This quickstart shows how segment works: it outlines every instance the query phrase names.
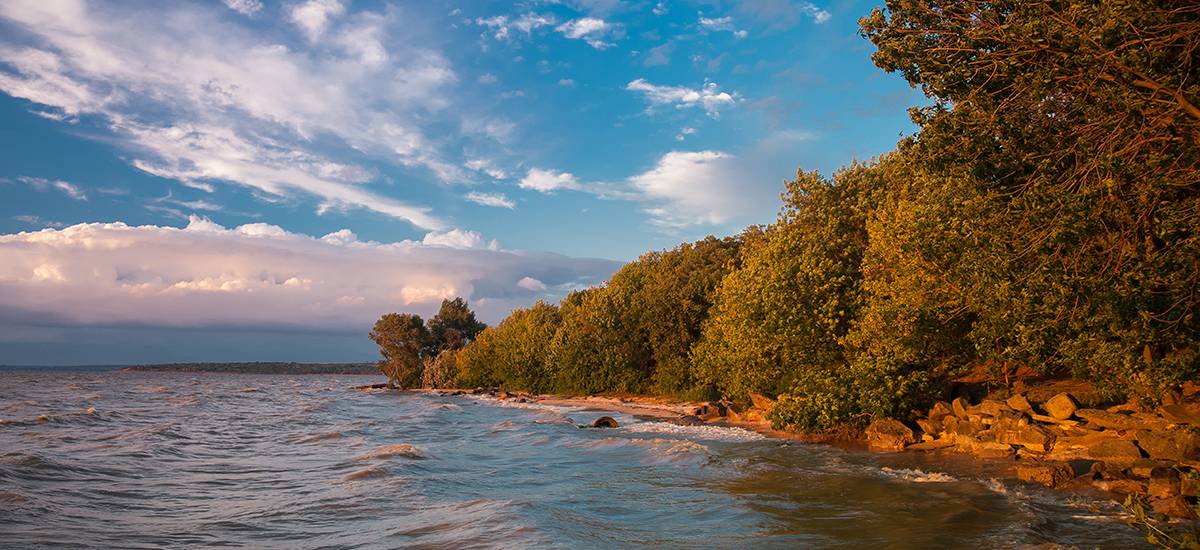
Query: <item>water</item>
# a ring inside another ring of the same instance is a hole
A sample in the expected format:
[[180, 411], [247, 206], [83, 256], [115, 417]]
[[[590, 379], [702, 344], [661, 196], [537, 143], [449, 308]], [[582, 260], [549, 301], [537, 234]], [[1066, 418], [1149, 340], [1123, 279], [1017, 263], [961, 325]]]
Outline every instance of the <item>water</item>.
[[377, 381], [370, 377], [88, 372], [0, 372], [0, 546], [88, 548], [231, 547], [272, 548], [624, 548], [640, 546], [671, 548], [867, 548], [1014, 548], [1050, 542], [1089, 548], [1135, 548], [1142, 544], [1113, 505], [994, 479], [966, 461], [912, 454], [882, 455], [769, 439], [737, 428], [681, 427], [617, 414], [621, 429], [580, 429], [602, 412], [535, 404], [523, 405], [472, 398], [355, 391], [349, 386]]

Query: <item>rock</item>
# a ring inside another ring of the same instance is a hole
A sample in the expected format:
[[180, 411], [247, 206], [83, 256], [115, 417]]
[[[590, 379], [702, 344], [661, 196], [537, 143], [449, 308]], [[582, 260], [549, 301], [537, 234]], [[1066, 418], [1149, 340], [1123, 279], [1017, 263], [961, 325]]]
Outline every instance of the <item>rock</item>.
[[928, 451], [947, 448], [954, 446], [954, 442], [948, 439], [939, 439], [913, 444], [905, 448], [906, 451]]
[[1128, 471], [1132, 476], [1140, 478], [1150, 478], [1155, 468], [1169, 467], [1174, 466], [1174, 462], [1167, 460], [1141, 459], [1134, 462], [1129, 466]]
[[706, 423], [701, 419], [694, 415], [687, 415], [665, 420], [672, 424], [684, 426], [692, 426], [703, 425]]
[[1075, 415], [1084, 420], [1090, 425], [1095, 427], [1122, 430], [1134, 430], [1146, 427], [1145, 422], [1138, 418], [1131, 415], [1118, 413], [1111, 413], [1107, 411], [1096, 409], [1079, 409], [1075, 411]]
[[1181, 496], [1175, 496], [1170, 498], [1156, 499], [1151, 501], [1151, 506], [1154, 511], [1170, 517], [1185, 519], [1197, 519], [1195, 510], [1185, 497]]
[[1009, 398], [1006, 403], [1011, 409], [1022, 412], [1031, 414], [1033, 411], [1033, 407], [1023, 394], [1016, 394]]
[[597, 428], [615, 428], [619, 427], [619, 426], [616, 420], [609, 416], [602, 416], [593, 421], [590, 427]]
[[1200, 477], [1197, 477], [1195, 472], [1192, 472], [1192, 475], [1182, 477], [1180, 485], [1180, 494], [1190, 497], [1195, 497], [1200, 496]]
[[972, 437], [984, 430], [984, 426], [979, 421], [968, 418], [953, 416], [949, 416], [942, 419], [943, 429], [943, 433], [952, 438], [963, 437]]
[[969, 402], [963, 397], [958, 397], [952, 401], [951, 408], [954, 415], [961, 418], [966, 416], [970, 408]]
[[749, 395], [753, 408], [758, 409], [765, 412], [769, 412], [775, 405], [775, 400], [769, 398], [763, 395], [755, 393], [750, 393]]
[[1049, 416], [1059, 420], [1066, 420], [1071, 418], [1075, 413], [1078, 408], [1078, 404], [1074, 397], [1068, 393], [1061, 393], [1048, 399], [1042, 406]]
[[1158, 431], [1150, 430], [1139, 430], [1136, 434], [1136, 439], [1139, 447], [1145, 451], [1151, 458], [1169, 460], [1179, 462], [1200, 459], [1200, 434], [1188, 429]]
[[692, 414], [704, 420], [714, 420], [724, 416], [727, 412], [723, 405], [717, 402], [706, 402], [695, 408]]
[[1161, 467], [1154, 469], [1151, 473], [1147, 491], [1147, 495], [1151, 498], [1156, 499], [1164, 499], [1179, 495], [1181, 487], [1179, 472], [1174, 469]]
[[1036, 414], [1031, 414], [1030, 416], [1032, 420], [1044, 423], [1058, 425], [1056, 426], [1071, 427], [1077, 426], [1081, 423], [1075, 420], [1063, 419], [1058, 419], [1051, 416]]
[[1116, 439], [1102, 441], [1088, 449], [1089, 456], [1094, 459], [1104, 460], [1108, 462], [1132, 462], [1142, 458], [1140, 450], [1133, 442]]
[[1061, 486], [1074, 479], [1074, 470], [1066, 464], [1060, 463], [1031, 463], [1029, 464], [1018, 464], [1015, 469], [1018, 478], [1022, 480], [1043, 485], [1051, 488]]
[[976, 437], [968, 436], [958, 436], [955, 441], [957, 450], [970, 453], [983, 458], [1004, 458], [1013, 456], [1015, 452], [1011, 445], [1001, 443], [993, 441], [985, 441]]
[[898, 420], [890, 418], [883, 418], [872, 421], [865, 432], [869, 446], [873, 449], [893, 451], [902, 451], [905, 446], [916, 442], [913, 431]]
[[943, 430], [941, 419], [934, 420], [932, 419], [918, 419], [916, 422], [924, 435], [933, 435], [941, 433]]
[[1173, 423], [1180, 424], [1190, 424], [1194, 426], [1200, 427], [1200, 403], [1191, 403], [1189, 404], [1173, 404], [1160, 407], [1159, 412], [1165, 419]]
[[1034, 451], [1043, 452], [1049, 451], [1052, 447], [1056, 438], [1047, 429], [1034, 425], [1021, 425], [1011, 426], [1007, 425], [993, 428], [996, 433], [995, 440], [1000, 443], [1019, 445]]
[[1097, 480], [1093, 482], [1093, 486], [1102, 490], [1123, 495], [1136, 494], [1144, 494], [1146, 491], [1146, 484], [1132, 479], [1115, 479], [1113, 480]]
[[938, 401], [930, 410], [928, 416], [929, 420], [940, 420], [947, 416], [951, 416], [954, 414], [950, 404], [943, 401]]
[[975, 407], [975, 411], [980, 414], [993, 417], [1003, 417], [1006, 413], [1010, 413], [1014, 410], [1004, 403], [996, 400], [984, 399], [979, 405]]

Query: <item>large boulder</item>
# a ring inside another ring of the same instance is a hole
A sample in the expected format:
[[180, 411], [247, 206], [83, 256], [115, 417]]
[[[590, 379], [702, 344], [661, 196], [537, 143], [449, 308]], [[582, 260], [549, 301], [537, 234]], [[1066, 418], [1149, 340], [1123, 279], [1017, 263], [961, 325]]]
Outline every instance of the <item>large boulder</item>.
[[1150, 498], [1159, 499], [1174, 497], [1180, 494], [1181, 486], [1179, 472], [1173, 468], [1160, 467], [1154, 469], [1149, 477], [1150, 480], [1148, 485], [1147, 494]]
[[955, 438], [956, 450], [969, 453], [984, 458], [1006, 458], [1014, 455], [1015, 451], [1011, 445], [993, 441], [982, 440], [978, 437], [961, 435]]
[[1007, 405], [1014, 410], [1029, 414], [1033, 414], [1033, 407], [1023, 394], [1017, 394], [1010, 397], [1006, 402]]
[[1040, 426], [1028, 424], [1021, 425], [1017, 424], [1006, 423], [992, 428], [997, 442], [1021, 446], [1037, 452], [1046, 452], [1051, 449], [1056, 438], [1050, 431]]
[[989, 399], [985, 399], [978, 405], [974, 409], [976, 413], [993, 417], [1001, 417], [1013, 412], [1013, 409], [1003, 402]]
[[958, 397], [951, 402], [951, 407], [954, 415], [960, 417], [965, 417], [971, 408], [969, 403], [964, 397]]
[[865, 434], [870, 447], [877, 450], [900, 451], [906, 446], [916, 442], [913, 430], [906, 426], [900, 421], [890, 418], [875, 419], [867, 428]]
[[1187, 429], [1177, 429], [1173, 430], [1139, 430], [1136, 434], [1137, 445], [1152, 458], [1169, 460], [1179, 462], [1191, 460], [1200, 460], [1200, 434], [1193, 430]]
[[928, 416], [929, 420], [939, 420], [945, 417], [955, 415], [950, 404], [943, 401], [938, 401], [930, 410]]
[[1017, 477], [1022, 480], [1043, 485], [1051, 488], [1062, 486], [1074, 479], [1074, 471], [1069, 465], [1062, 463], [1026, 463], [1015, 466]]
[[1060, 393], [1047, 400], [1042, 406], [1049, 416], [1059, 420], [1066, 420], [1071, 418], [1075, 413], [1078, 408], [1078, 404], [1074, 397], [1068, 393]]

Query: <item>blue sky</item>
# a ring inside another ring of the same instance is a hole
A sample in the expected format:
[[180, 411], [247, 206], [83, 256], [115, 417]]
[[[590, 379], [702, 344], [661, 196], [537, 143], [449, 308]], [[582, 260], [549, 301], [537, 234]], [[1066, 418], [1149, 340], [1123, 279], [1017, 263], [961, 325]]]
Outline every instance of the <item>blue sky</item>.
[[376, 354], [362, 334], [379, 313], [404, 309], [429, 314], [443, 296], [465, 295], [490, 323], [517, 307], [601, 281], [616, 267], [645, 251], [773, 220], [785, 180], [799, 168], [824, 172], [887, 151], [912, 127], [904, 110], [923, 99], [900, 78], [872, 67], [869, 43], [857, 35], [856, 21], [877, 3], [776, 0], [679, 2], [601, 0], [508, 2], [218, 1], [207, 3], [10, 1], [0, 4], [0, 283], [0, 363], [266, 359], [295, 360], [368, 360]]

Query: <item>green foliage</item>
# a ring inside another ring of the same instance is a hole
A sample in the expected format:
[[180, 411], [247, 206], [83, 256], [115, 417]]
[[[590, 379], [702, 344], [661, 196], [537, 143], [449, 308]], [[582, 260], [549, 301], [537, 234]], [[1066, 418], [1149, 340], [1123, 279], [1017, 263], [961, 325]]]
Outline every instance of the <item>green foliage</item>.
[[1190, 526], [1172, 525], [1166, 516], [1153, 511], [1144, 495], [1133, 494], [1128, 496], [1124, 502], [1124, 507], [1129, 517], [1127, 523], [1144, 534], [1149, 543], [1168, 550], [1200, 550], [1200, 532], [1194, 524]]
[[390, 313], [382, 316], [375, 324], [369, 336], [379, 347], [384, 359], [379, 365], [380, 370], [388, 377], [389, 383], [396, 387], [407, 388], [416, 386], [421, 380], [422, 361], [431, 338], [420, 316], [413, 314], [404, 314]]
[[428, 327], [431, 337], [430, 346], [435, 353], [447, 349], [452, 350], [461, 348], [475, 338], [487, 325], [477, 321], [474, 313], [462, 298], [457, 297], [453, 300], [443, 300], [438, 313], [428, 320]]
[[447, 388], [454, 387], [458, 377], [457, 356], [458, 350], [447, 349], [434, 356], [426, 356], [423, 361], [422, 380], [423, 387], [430, 388]]

